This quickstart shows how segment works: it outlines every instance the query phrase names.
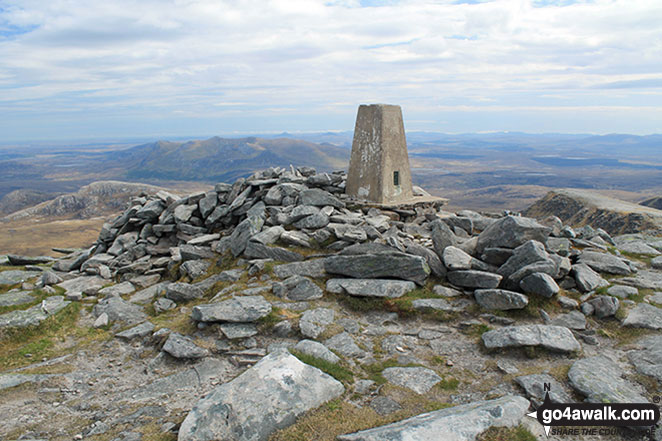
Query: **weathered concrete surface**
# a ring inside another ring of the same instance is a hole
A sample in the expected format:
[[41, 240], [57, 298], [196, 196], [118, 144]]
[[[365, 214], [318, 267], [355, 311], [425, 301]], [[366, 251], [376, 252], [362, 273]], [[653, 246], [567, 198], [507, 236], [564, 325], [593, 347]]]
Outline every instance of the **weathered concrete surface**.
[[[354, 198], [380, 203], [391, 203], [408, 200], [413, 198], [411, 178], [402, 113], [400, 107], [395, 105], [373, 104], [374, 105], [360, 105], [357, 116], [346, 188], [346, 193]], [[399, 185], [394, 185], [394, 174], [397, 170]]]

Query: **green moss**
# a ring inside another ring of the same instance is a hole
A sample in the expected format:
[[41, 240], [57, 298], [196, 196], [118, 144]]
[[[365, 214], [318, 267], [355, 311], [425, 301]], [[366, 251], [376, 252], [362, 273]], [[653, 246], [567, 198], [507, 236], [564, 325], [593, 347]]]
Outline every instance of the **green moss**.
[[330, 362], [301, 352], [293, 349], [289, 351], [303, 362], [319, 369], [338, 380], [345, 383], [353, 383], [354, 379], [354, 375], [352, 371], [344, 367], [339, 364]]
[[453, 391], [457, 390], [458, 386], [459, 386], [460, 382], [459, 380], [453, 377], [444, 377], [436, 386], [443, 390], [448, 391]]

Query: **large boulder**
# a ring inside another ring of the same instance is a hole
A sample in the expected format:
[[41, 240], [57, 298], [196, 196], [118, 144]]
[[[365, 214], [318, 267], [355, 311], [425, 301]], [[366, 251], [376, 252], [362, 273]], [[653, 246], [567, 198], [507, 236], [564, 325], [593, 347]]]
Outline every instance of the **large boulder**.
[[475, 301], [482, 307], [491, 310], [501, 310], [522, 309], [528, 305], [528, 299], [524, 294], [501, 289], [477, 289], [474, 293]]
[[473, 270], [463, 270], [459, 271], [452, 271], [446, 274], [448, 279], [453, 285], [460, 287], [474, 289], [492, 289], [497, 287], [502, 280], [502, 276], [498, 274], [483, 271]]
[[426, 261], [422, 257], [403, 254], [395, 254], [391, 255], [383, 254], [367, 254], [363, 255], [335, 256], [325, 258], [325, 269], [328, 274], [337, 274], [360, 279], [373, 278], [393, 278], [406, 280], [410, 280], [420, 285], [422, 285], [430, 273], [430, 269]]
[[658, 330], [662, 329], [662, 309], [652, 305], [644, 303], [640, 303], [631, 310], [629, 312], [627, 316], [623, 322], [623, 326], [653, 329]]
[[601, 287], [610, 285], [609, 283], [587, 265], [585, 264], [577, 264], [572, 266], [571, 274], [574, 275], [576, 283], [579, 289], [584, 292], [589, 292]]
[[93, 310], [95, 317], [98, 317], [105, 313], [111, 322], [115, 321], [119, 321], [131, 324], [136, 324], [144, 321], [148, 318], [142, 307], [124, 300], [120, 297], [109, 297], [102, 300], [94, 306]]
[[479, 235], [476, 247], [476, 251], [480, 254], [487, 248], [515, 248], [529, 240], [535, 240], [544, 244], [552, 229], [542, 225], [530, 218], [515, 216], [507, 216], [491, 224]]
[[513, 427], [518, 425], [528, 409], [529, 401], [523, 397], [511, 395], [492, 400], [475, 402], [422, 414], [390, 424], [338, 437], [338, 441], [384, 441], [388, 440], [399, 441], [411, 440], [422, 441], [437, 441], [441, 440], [458, 441], [474, 441], [478, 435], [491, 427]]
[[310, 300], [322, 298], [323, 292], [321, 288], [316, 285], [313, 281], [306, 277], [302, 276], [294, 275], [281, 282], [277, 282], [272, 285], [273, 292], [276, 296], [296, 301]]
[[491, 349], [496, 349], [516, 347], [539, 346], [550, 350], [562, 352], [573, 352], [578, 351], [582, 348], [579, 343], [568, 328], [550, 325], [524, 325], [520, 326], [510, 326], [486, 332], [482, 334], [482, 339], [486, 348]]
[[629, 266], [623, 262], [620, 258], [611, 254], [593, 251], [585, 251], [579, 256], [578, 263], [587, 265], [596, 271], [601, 272], [619, 275], [628, 275], [632, 272]]
[[178, 437], [178, 441], [201, 441], [224, 440], [247, 441], [266, 441], [273, 432], [293, 424], [299, 416], [342, 394], [345, 388], [341, 383], [316, 368], [303, 363], [285, 350], [281, 349], [270, 354], [235, 379], [218, 387], [205, 397], [196, 403], [181, 425]]

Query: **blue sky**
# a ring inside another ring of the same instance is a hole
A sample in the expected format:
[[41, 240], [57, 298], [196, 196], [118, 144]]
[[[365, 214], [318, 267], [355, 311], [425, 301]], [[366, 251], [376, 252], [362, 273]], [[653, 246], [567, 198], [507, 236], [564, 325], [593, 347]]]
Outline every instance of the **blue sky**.
[[358, 104], [381, 102], [402, 105], [406, 129], [447, 132], [507, 131], [589, 133], [661, 133], [662, 127], [662, 1], [658, 0], [461, 0], [424, 1], [330, 0], [142, 0], [138, 2], [122, 0], [0, 0], [0, 139], [6, 141], [145, 136], [157, 138], [273, 132], [352, 130]]

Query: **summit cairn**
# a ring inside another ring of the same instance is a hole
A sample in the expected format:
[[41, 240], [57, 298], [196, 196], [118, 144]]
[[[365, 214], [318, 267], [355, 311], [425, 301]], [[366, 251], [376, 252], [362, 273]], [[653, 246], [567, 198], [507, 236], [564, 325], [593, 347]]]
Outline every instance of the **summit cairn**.
[[359, 106], [355, 127], [346, 192], [350, 196], [357, 199], [382, 204], [389, 204], [407, 201], [413, 198], [412, 184], [401, 107], [396, 105], [373, 104]]

